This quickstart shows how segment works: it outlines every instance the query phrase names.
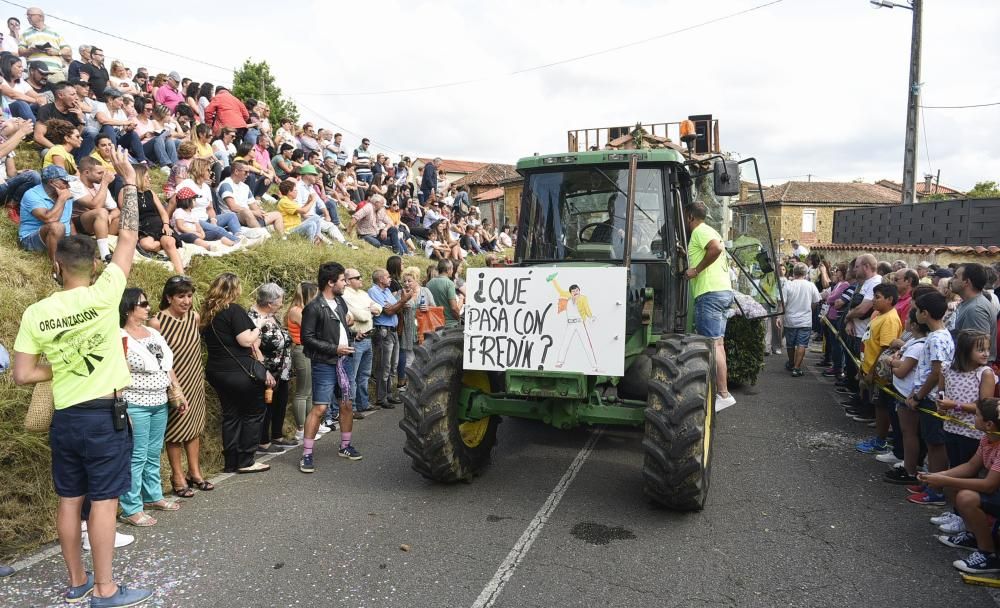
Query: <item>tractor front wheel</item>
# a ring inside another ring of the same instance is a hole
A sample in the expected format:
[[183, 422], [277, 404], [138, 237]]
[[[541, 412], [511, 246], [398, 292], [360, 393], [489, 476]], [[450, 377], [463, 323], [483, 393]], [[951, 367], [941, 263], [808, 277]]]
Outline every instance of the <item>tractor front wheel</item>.
[[477, 388], [485, 392], [490, 392], [490, 381], [485, 371], [462, 371], [463, 330], [459, 327], [447, 327], [426, 335], [424, 344], [414, 347], [415, 360], [407, 370], [408, 389], [403, 397], [404, 413], [399, 425], [406, 435], [404, 451], [412, 459], [412, 467], [423, 476], [436, 481], [453, 482], [470, 479], [488, 463], [497, 439], [497, 428], [501, 419], [495, 415], [473, 421], [466, 421], [459, 418], [462, 388]]
[[645, 419], [645, 434], [642, 444], [644, 455], [643, 477], [645, 494], [656, 503], [672, 509], [688, 511], [703, 509], [708, 492], [714, 419], [715, 371], [714, 346], [710, 340], [699, 336], [665, 335], [658, 342], [653, 356]]

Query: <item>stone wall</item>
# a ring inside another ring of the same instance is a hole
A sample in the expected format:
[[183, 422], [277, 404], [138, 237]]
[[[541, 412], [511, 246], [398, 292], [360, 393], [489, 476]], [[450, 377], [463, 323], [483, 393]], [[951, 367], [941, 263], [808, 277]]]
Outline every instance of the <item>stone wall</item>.
[[943, 266], [953, 263], [977, 262], [983, 264], [992, 264], [1000, 262], [1000, 253], [994, 254], [959, 253], [951, 251], [946, 248], [924, 248], [924, 251], [917, 251], [907, 247], [875, 246], [851, 245], [847, 246], [818, 244], [809, 248], [820, 254], [826, 259], [832, 262], [847, 261], [865, 253], [870, 253], [874, 255], [881, 261], [905, 260], [910, 267], [914, 267], [922, 261], [933, 263]]

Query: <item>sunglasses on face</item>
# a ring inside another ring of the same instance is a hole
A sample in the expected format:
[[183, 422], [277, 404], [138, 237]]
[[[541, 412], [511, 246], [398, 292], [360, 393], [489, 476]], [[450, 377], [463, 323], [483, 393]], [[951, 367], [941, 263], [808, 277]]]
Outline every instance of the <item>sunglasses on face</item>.
[[144, 308], [149, 309], [150, 305], [149, 301], [141, 301], [143, 302], [138, 302], [136, 305], [137, 308]]
[[359, 276], [347, 277], [346, 276], [346, 280], [350, 281], [351, 280], [360, 280], [361, 278], [360, 274]]

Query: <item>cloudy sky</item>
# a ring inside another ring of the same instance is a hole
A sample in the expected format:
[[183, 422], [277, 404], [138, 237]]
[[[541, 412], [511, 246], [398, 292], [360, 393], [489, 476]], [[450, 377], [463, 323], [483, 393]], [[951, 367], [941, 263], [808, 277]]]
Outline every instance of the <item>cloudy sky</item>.
[[[49, 23], [75, 47], [85, 42], [103, 46], [107, 56], [162, 72], [174, 69], [198, 81], [230, 82], [231, 72], [141, 47], [62, 21], [58, 17], [220, 66], [238, 66], [246, 57], [269, 61], [281, 87], [296, 101], [305, 119], [344, 130], [351, 145], [363, 134], [388, 153], [513, 163], [519, 156], [565, 150], [567, 129], [681, 120], [690, 114], [710, 113], [719, 118], [723, 149], [759, 160], [766, 183], [796, 180], [901, 179], [911, 12], [903, 9], [874, 9], [867, 0], [785, 0], [741, 15], [671, 35], [666, 34], [765, 4], [770, 0], [689, 0], [445, 2], [382, 0], [378, 2], [224, 2], [113, 3], [54, 0], [41, 6], [52, 16]], [[996, 41], [1000, 2], [993, 0], [925, 0], [922, 81], [923, 105], [958, 105], [1000, 102], [1000, 45]], [[918, 174], [941, 171], [941, 183], [964, 190], [981, 180], [1000, 180], [1000, 106], [961, 110], [925, 109], [921, 126]], [[544, 69], [522, 70], [596, 53], [588, 57]], [[1, 1], [0, 5], [24, 21], [24, 10]], [[604, 51], [646, 39], [652, 40], [608, 52]], [[394, 94], [387, 90], [425, 89]]]

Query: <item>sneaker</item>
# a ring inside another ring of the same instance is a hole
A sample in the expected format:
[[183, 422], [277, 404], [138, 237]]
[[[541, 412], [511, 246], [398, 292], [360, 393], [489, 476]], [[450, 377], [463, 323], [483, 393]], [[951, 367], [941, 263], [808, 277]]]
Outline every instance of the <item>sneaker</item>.
[[831, 367], [823, 371], [821, 375], [827, 378], [839, 378], [840, 374], [840, 371], [835, 369]]
[[783, 355], [783, 350], [779, 348], [772, 351], [772, 354], [775, 355]]
[[268, 194], [261, 195], [261, 199], [265, 202], [269, 204], [273, 204], [277, 203], [277, 199], [275, 199], [272, 195]]
[[300, 442], [304, 440], [304, 430], [297, 430], [294, 435], [296, 441]]
[[885, 439], [875, 437], [871, 438], [860, 442], [856, 444], [856, 450], [865, 454], [881, 454], [891, 451]]
[[952, 521], [956, 518], [961, 518], [954, 512], [949, 510], [942, 513], [942, 514], [930, 518], [930, 523], [938, 526], [946, 524]]
[[944, 533], [950, 535], [955, 535], [966, 531], [966, 527], [964, 521], [961, 517], [956, 515], [949, 521], [939, 526], [939, 530]]
[[[129, 545], [133, 543], [135, 539], [135, 537], [131, 535], [121, 533], [116, 530], [114, 545], [115, 548], [121, 548]], [[83, 551], [91, 551], [91, 544], [89, 539], [89, 535], [87, 531], [81, 532], [82, 538]]]
[[300, 459], [299, 466], [299, 470], [304, 473], [314, 473], [315, 469], [313, 461], [313, 454], [309, 454], [307, 455], [303, 455]]
[[734, 396], [730, 393], [729, 397], [723, 397], [719, 395], [715, 395], [715, 412], [719, 412], [726, 408], [730, 407], [736, 404], [736, 400]]
[[786, 361], [784, 365], [786, 371], [791, 371], [794, 369], [793, 365], [790, 361]]
[[918, 482], [917, 478], [913, 475], [911, 475], [901, 466], [899, 467], [894, 467], [888, 471], [885, 472], [882, 477], [883, 481], [895, 485], [903, 485], [914, 484]]
[[356, 420], [362, 420], [366, 418], [366, 414], [363, 412], [359, 411], [355, 411], [354, 413], [353, 411], [353, 419]]
[[282, 448], [272, 443], [272, 444], [265, 448], [260, 446], [256, 450], [256, 454], [277, 454], [285, 452]]
[[362, 459], [361, 455], [352, 445], [348, 444], [347, 446], [338, 450], [338, 454], [340, 457], [347, 458], [353, 461], [358, 461]]
[[818, 367], [827, 368], [831, 366], [833, 362], [826, 360], [828, 361], [820, 361], [814, 364]]
[[937, 536], [938, 541], [947, 546], [954, 548], [976, 551], [977, 547], [976, 539], [972, 533], [965, 531], [951, 536], [941, 535]]
[[151, 590], [139, 589], [127, 589], [125, 585], [119, 584], [117, 593], [112, 596], [106, 598], [102, 598], [92, 595], [90, 604], [91, 608], [121, 608], [138, 605], [144, 602], [154, 594]]
[[944, 496], [935, 492], [927, 491], [917, 494], [911, 494], [907, 499], [908, 502], [915, 504], [927, 506], [943, 506], [947, 504]]
[[846, 407], [845, 410], [845, 416], [852, 419], [856, 416], [860, 415], [861, 411], [852, 407]]
[[960, 559], [953, 562], [953, 566], [961, 571], [972, 574], [1000, 573], [1000, 560], [995, 553], [991, 553], [987, 554], [977, 550], [964, 559]]
[[794, 368], [791, 372], [791, 376], [794, 377], [801, 377], [804, 375], [802, 370], [799, 368]]
[[875, 421], [874, 414], [866, 413], [860, 413], [852, 418], [855, 422], [870, 423]]
[[282, 438], [280, 438], [272, 441], [272, 445], [278, 446], [282, 448], [295, 447], [299, 445], [299, 442], [296, 440], [289, 440]]
[[86, 572], [86, 580], [84, 584], [69, 588], [64, 594], [64, 600], [68, 603], [75, 604], [83, 601], [93, 592], [94, 584], [94, 576], [92, 572]]
[[875, 459], [879, 462], [892, 465], [894, 465], [904, 462], [898, 458], [890, 451], [889, 451], [884, 453], [876, 455]]
[[910, 494], [921, 494], [927, 491], [927, 487], [925, 485], [918, 483], [905, 486], [905, 490]]
[[331, 431], [333, 429], [325, 424], [320, 424], [317, 431], [317, 437], [321, 435], [323, 435]]

